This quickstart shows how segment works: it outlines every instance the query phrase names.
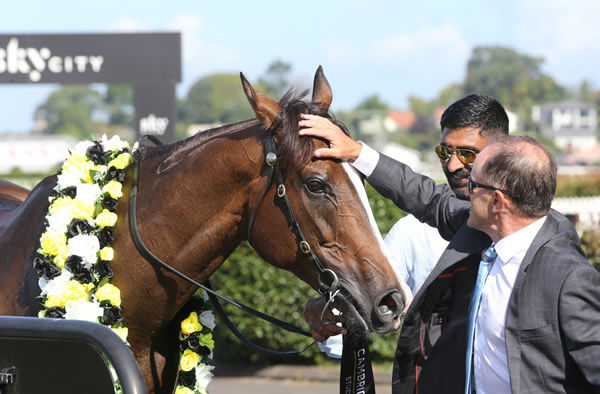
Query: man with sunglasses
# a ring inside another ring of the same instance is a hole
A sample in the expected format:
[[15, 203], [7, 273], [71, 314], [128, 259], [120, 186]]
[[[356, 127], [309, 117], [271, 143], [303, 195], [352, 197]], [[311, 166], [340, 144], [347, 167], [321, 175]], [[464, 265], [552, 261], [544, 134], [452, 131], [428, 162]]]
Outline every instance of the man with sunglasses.
[[315, 136], [329, 140], [329, 147], [315, 150], [314, 157], [347, 160], [364, 174], [377, 191], [417, 217], [435, 227], [450, 243], [412, 302], [407, 312], [397, 346], [392, 383], [393, 393], [577, 393], [600, 392], [600, 376], [597, 372], [600, 360], [600, 274], [586, 261], [576, 232], [567, 218], [550, 208], [556, 186], [556, 162], [544, 147], [531, 138], [502, 136], [480, 152], [464, 185], [472, 202], [460, 200], [447, 185], [436, 185], [432, 179], [415, 173], [407, 166], [354, 141], [321, 118], [306, 116], [299, 134]]
[[[490, 96], [471, 94], [453, 103], [443, 113], [440, 122], [442, 134], [440, 144], [435, 149], [449, 186], [459, 199], [469, 200], [466, 188], [469, 175], [477, 154], [496, 136], [508, 134], [509, 120], [503, 106], [496, 100]], [[439, 234], [436, 228], [420, 221], [412, 215], [407, 215], [396, 223], [385, 237], [385, 242], [392, 265], [397, 275], [405, 280], [415, 295], [448, 244]]]

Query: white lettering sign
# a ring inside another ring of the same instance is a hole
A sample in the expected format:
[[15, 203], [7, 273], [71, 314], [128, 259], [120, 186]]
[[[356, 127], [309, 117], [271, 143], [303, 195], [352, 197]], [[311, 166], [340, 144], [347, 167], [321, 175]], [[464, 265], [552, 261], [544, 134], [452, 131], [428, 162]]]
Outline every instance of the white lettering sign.
[[139, 124], [140, 133], [144, 134], [153, 135], [164, 135], [165, 132], [169, 123], [169, 119], [165, 117], [158, 117], [152, 113], [145, 117], [140, 119]]
[[27, 74], [32, 82], [37, 82], [41, 80], [42, 73], [46, 70], [51, 73], [73, 73], [71, 72], [83, 73], [89, 71], [96, 73], [100, 72], [104, 61], [104, 56], [88, 56], [84, 55], [66, 56], [62, 57], [58, 56], [53, 56], [50, 48], [20, 48], [17, 38], [11, 38], [8, 43], [6, 48], [0, 48], [0, 74], [4, 73], [15, 74]]

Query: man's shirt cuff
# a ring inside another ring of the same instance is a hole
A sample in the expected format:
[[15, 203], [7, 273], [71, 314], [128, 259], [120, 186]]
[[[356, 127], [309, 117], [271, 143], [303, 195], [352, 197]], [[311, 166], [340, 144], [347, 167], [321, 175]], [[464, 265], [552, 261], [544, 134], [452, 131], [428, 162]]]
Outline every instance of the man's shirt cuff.
[[380, 157], [379, 153], [361, 141], [357, 141], [362, 145], [361, 151], [357, 159], [352, 162], [350, 164], [368, 178], [371, 175], [375, 168], [378, 162]]

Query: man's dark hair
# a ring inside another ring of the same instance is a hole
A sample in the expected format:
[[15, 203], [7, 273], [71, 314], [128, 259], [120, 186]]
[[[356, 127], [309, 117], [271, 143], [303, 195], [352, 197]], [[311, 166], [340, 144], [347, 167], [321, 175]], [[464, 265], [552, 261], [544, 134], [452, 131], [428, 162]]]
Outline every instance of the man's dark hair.
[[557, 164], [551, 153], [541, 144], [531, 137], [506, 135], [499, 138], [491, 146], [492, 154], [484, 164], [482, 170], [484, 176], [489, 184], [500, 189], [506, 190], [511, 193], [515, 206], [521, 215], [534, 218], [546, 215], [550, 209], [556, 188]]
[[480, 135], [484, 136], [487, 134], [508, 134], [509, 122], [506, 112], [501, 104], [492, 97], [483, 95], [471, 94], [451, 104], [444, 112], [441, 118], [440, 124], [442, 132], [445, 128], [450, 129], [470, 127], [481, 128]]

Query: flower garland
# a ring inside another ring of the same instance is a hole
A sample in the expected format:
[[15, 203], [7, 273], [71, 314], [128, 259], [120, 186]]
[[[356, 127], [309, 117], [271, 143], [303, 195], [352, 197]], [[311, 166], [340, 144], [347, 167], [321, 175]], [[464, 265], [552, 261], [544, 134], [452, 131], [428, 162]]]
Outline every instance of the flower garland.
[[44, 224], [45, 228], [40, 238], [40, 246], [34, 259], [34, 266], [38, 273], [42, 308], [38, 317], [86, 320], [103, 324], [110, 328], [126, 342], [127, 328], [122, 325], [120, 290], [109, 282], [113, 275], [110, 263], [114, 257], [114, 251], [111, 245], [114, 239], [113, 229], [117, 219], [116, 211], [118, 198], [122, 196], [122, 185], [126, 169], [131, 161], [129, 144], [116, 136], [108, 140], [104, 135], [102, 141], [78, 143], [65, 161], [57, 176], [57, 184], [49, 198], [50, 203]]
[[[39, 280], [41, 309], [38, 316], [44, 318], [58, 318], [84, 320], [106, 325], [126, 343], [128, 332], [122, 321], [120, 290], [109, 282], [114, 275], [110, 264], [114, 257], [114, 251], [111, 245], [114, 239], [114, 229], [117, 219], [116, 211], [118, 200], [122, 195], [122, 185], [125, 178], [125, 171], [132, 159], [128, 143], [115, 136], [110, 139], [103, 136], [101, 141], [78, 143], [65, 161], [57, 176], [57, 184], [49, 198], [50, 203], [36, 255], [33, 261]], [[181, 323], [180, 346], [180, 358], [177, 380], [176, 394], [206, 394], [206, 388], [212, 377], [211, 371], [214, 367], [200, 361], [205, 357], [212, 359], [214, 344], [211, 333], [215, 325], [212, 310], [208, 309], [207, 295], [200, 290], [197, 294], [203, 310], [193, 312]], [[120, 385], [116, 380], [115, 389], [120, 392]]]
[[214, 341], [212, 336], [212, 332], [215, 326], [215, 318], [212, 310], [208, 309], [208, 297], [205, 291], [201, 289], [195, 295], [196, 300], [200, 305], [197, 312], [191, 312], [189, 316], [181, 322], [181, 331], [179, 336], [180, 342], [180, 357], [175, 394], [206, 394], [206, 389], [212, 378], [212, 371], [215, 367], [205, 363], [203, 358], [207, 357], [212, 360], [213, 355]]

